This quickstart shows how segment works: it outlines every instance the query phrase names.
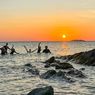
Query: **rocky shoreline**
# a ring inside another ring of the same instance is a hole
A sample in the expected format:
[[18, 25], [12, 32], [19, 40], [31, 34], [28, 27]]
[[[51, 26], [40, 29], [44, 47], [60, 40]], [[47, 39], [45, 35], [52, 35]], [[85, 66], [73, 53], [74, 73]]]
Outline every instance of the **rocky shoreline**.
[[[84, 72], [85, 68], [77, 69], [72, 65], [68, 62], [72, 61], [76, 64], [79, 64], [91, 66], [95, 66], [95, 48], [94, 50], [83, 52], [77, 53], [73, 55], [64, 56], [58, 57], [54, 57], [54, 56], [44, 62], [43, 61], [44, 67], [44, 68], [48, 68], [52, 67], [55, 69], [50, 69], [47, 71], [41, 74], [40, 75], [40, 71], [35, 68], [37, 67], [34, 67], [29, 63], [25, 65], [25, 68], [27, 68], [27, 71], [34, 75], [36, 75], [43, 79], [56, 79], [60, 78], [60, 79], [65, 81], [71, 83], [76, 81], [75, 78], [87, 78], [87, 76], [88, 75], [84, 74], [83, 70]], [[53, 87], [49, 86], [41, 88], [37, 88], [33, 90], [28, 94], [26, 95], [54, 95], [54, 91]], [[65, 61], [63, 62], [62, 62], [58, 59], [61, 59]]]
[[77, 53], [73, 55], [63, 56], [59, 57], [59, 59], [62, 59], [66, 61], [66, 62], [71, 61], [72, 61], [76, 64], [79, 64], [91, 66], [95, 66], [95, 49], [92, 50], [84, 52]]

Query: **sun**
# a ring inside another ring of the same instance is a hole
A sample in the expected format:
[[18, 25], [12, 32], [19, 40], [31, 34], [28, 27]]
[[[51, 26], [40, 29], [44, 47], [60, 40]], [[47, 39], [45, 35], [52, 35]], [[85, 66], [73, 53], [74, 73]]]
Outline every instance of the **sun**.
[[65, 33], [64, 35], [63, 33], [62, 38], [64, 38], [65, 40], [66, 36]]

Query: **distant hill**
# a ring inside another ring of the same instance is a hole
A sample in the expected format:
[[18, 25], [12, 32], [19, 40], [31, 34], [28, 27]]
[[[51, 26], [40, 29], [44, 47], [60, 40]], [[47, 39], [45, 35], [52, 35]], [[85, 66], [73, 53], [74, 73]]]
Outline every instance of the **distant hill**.
[[85, 40], [72, 40], [72, 42], [85, 42]]

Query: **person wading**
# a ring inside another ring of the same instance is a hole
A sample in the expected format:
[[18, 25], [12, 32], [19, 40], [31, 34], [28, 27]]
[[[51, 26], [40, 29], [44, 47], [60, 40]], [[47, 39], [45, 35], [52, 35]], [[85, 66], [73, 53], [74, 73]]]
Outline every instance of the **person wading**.
[[43, 53], [51, 53], [51, 52], [48, 48], [48, 46], [45, 46], [45, 50], [44, 48]]

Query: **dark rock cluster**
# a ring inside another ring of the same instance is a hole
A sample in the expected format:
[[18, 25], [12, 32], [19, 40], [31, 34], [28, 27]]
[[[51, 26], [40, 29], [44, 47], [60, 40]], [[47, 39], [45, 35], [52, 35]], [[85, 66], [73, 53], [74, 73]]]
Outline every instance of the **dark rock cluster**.
[[62, 58], [68, 61], [73, 60], [71, 61], [75, 61], [75, 63], [80, 64], [91, 66], [95, 66], [95, 49], [92, 50], [84, 52], [77, 53], [73, 55], [63, 56]]
[[[28, 68], [28, 72], [31, 72], [32, 74], [39, 75], [40, 78], [45, 79], [52, 79], [59, 78], [63, 79], [68, 82], [74, 82], [73, 78], [87, 78], [87, 76], [82, 72], [86, 69], [84, 68], [79, 69], [79, 70], [75, 68], [68, 62], [72, 61], [76, 62], [74, 63], [81, 64], [91, 66], [95, 66], [95, 49], [94, 49], [90, 51], [77, 53], [73, 55], [63, 56], [59, 58], [59, 57], [56, 59], [54, 56], [44, 62], [45, 68], [54, 67], [54, 69], [51, 69], [47, 71], [42, 74], [39, 74], [39, 71], [30, 64], [27, 64], [24, 66]], [[54, 95], [54, 89], [50, 86], [49, 86], [42, 88], [38, 88], [33, 90], [29, 93], [26, 95]], [[66, 60], [64, 62], [60, 62], [58, 59]]]
[[55, 61], [55, 57], [51, 57], [51, 58], [44, 62], [45, 64], [46, 62], [45, 67], [47, 68], [51, 66], [55, 67], [57, 69], [66, 69], [75, 68], [70, 64], [65, 62], [61, 63], [60, 61], [56, 60]]

